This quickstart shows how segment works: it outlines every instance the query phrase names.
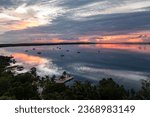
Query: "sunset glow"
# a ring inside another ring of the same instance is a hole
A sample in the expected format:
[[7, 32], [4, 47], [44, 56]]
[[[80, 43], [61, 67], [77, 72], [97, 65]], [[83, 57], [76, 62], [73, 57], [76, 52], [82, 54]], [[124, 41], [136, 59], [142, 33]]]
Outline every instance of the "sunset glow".
[[118, 50], [122, 50], [132, 52], [147, 53], [149, 53], [150, 51], [150, 47], [148, 47], [143, 45], [139, 46], [141, 45], [133, 45], [119, 44], [97, 44], [95, 45], [80, 45], [78, 46], [82, 48], [93, 49], [105, 49]]
[[9, 26], [8, 28], [12, 29], [13, 30], [19, 30], [31, 27], [38, 26], [41, 24], [37, 21], [21, 21], [19, 22], [18, 22], [15, 24]]
[[[89, 0], [80, 1], [75, 4], [73, 0], [60, 0], [62, 1], [55, 0], [47, 1], [49, 0], [39, 1], [24, 0], [22, 1], [15, 0], [11, 1], [10, 0], [6, 1], [2, 1], [0, 8], [0, 39], [1, 43], [5, 43], [9, 42], [14, 43], [20, 43], [25, 42], [32, 43], [30, 42], [46, 43], [50, 42], [54, 43], [61, 42], [77, 42], [75, 41], [84, 42], [102, 42], [106, 43], [127, 42], [150, 42], [150, 27], [149, 21], [150, 17], [148, 8], [150, 2], [146, 0], [142, 1], [135, 0], [121, 1], [117, 0], [109, 1], [103, 0], [105, 1], [87, 1]], [[102, 5], [104, 7], [98, 7]]]
[[11, 55], [13, 56], [13, 57], [22, 61], [28, 64], [37, 65], [43, 64], [44, 63], [48, 61], [44, 58], [39, 57], [37, 56], [29, 55], [22, 53], [15, 53]]
[[101, 36], [97, 35], [87, 36], [82, 36], [77, 39], [71, 40], [72, 39], [65, 40], [67, 39], [55, 38], [48, 39], [44, 38], [40, 39], [36, 39], [32, 42], [41, 43], [53, 43], [68, 42], [91, 42], [106, 43], [119, 43], [128, 42], [135, 43], [146, 42], [147, 39], [147, 43], [150, 37], [150, 33], [148, 32], [140, 32], [136, 33], [123, 35], [115, 35]]

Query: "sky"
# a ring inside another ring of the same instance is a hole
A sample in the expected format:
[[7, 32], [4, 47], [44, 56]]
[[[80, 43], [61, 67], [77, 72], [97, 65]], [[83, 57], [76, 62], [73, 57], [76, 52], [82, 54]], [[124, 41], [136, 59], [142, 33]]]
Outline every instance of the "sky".
[[0, 0], [0, 43], [16, 43], [47, 42], [60, 42], [85, 41], [108, 42], [150, 42], [150, 0]]

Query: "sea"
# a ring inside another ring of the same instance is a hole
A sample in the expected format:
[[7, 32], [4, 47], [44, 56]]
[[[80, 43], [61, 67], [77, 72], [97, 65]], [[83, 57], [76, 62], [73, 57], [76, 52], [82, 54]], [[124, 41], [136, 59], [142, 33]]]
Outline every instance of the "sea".
[[54, 75], [59, 76], [65, 71], [73, 76], [75, 79], [66, 84], [71, 85], [74, 81], [78, 80], [83, 81], [89, 81], [94, 84], [98, 83], [101, 79], [106, 78], [111, 78], [118, 83], [128, 89], [132, 88], [136, 90], [140, 90], [142, 80], [150, 79], [150, 45], [126, 44], [101, 44], [85, 45], [79, 44], [81, 45], [71, 45], [39, 46], [17, 47], [12, 47], [0, 48], [0, 55], [7, 56], [13, 56], [16, 61], [16, 64], [19, 65], [24, 66], [24, 71], [18, 71], [18, 73], [29, 71], [32, 67], [36, 67], [38, 75], [42, 77], [46, 76], [50, 77]]

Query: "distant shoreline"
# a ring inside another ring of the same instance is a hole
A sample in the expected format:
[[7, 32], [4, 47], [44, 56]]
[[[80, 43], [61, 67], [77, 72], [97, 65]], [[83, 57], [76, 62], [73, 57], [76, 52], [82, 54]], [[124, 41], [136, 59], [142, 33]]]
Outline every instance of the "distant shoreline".
[[13, 47], [28, 46], [44, 46], [53, 45], [51, 46], [56, 45], [91, 45], [94, 44], [92, 45], [97, 44], [123, 44], [138, 45], [150, 45], [150, 42], [146, 42], [140, 43], [142, 42], [137, 43], [127, 42], [113, 43], [104, 43], [90, 42], [63, 42], [59, 43], [23, 43], [9, 44], [0, 44], [0, 48], [9, 47]]

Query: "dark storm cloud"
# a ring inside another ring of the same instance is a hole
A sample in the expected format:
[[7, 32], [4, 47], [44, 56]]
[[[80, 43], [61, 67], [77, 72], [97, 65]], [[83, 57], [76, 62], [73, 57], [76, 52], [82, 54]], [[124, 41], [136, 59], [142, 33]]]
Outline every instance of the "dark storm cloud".
[[[111, 34], [115, 33], [115, 34], [123, 31], [126, 33], [133, 32], [131, 31], [146, 30], [150, 30], [150, 21], [149, 23], [150, 16], [150, 12], [146, 11], [145, 12], [127, 13], [122, 14], [118, 14], [100, 15], [92, 17], [92, 19], [91, 20], [79, 21], [69, 19], [64, 16], [62, 16], [54, 20], [52, 24], [48, 26], [42, 26], [25, 30], [20, 31], [20, 32], [33, 33], [43, 33], [47, 34], [51, 33], [56, 34], [60, 34], [64, 36], [68, 34], [69, 35], [88, 35], [101, 34], [104, 32], [113, 33]], [[90, 17], [88, 18], [90, 19]]]
[[[149, 21], [150, 17], [150, 13], [149, 11], [145, 11], [129, 13], [125, 13], [107, 14], [102, 14], [86, 17], [85, 21], [84, 19], [75, 20], [72, 18], [70, 18], [72, 15], [73, 10], [72, 12], [68, 12], [62, 16], [57, 17], [52, 23], [51, 25], [43, 26], [35, 28], [30, 29], [29, 32], [31, 31], [31, 32], [53, 33], [65, 35], [67, 34], [74, 35], [96, 34], [99, 34], [103, 32], [123, 32], [121, 31], [127, 32], [141, 30], [149, 30], [150, 28], [150, 23]], [[60, 4], [67, 7], [71, 7], [69, 8], [71, 9], [75, 7], [81, 8], [79, 7], [92, 3], [96, 3], [100, 1], [98, 0], [91, 0], [93, 1], [85, 0], [81, 0], [77, 1], [71, 0], [60, 0]], [[109, 8], [112, 4], [112, 6], [122, 4], [127, 4], [129, 0], [124, 1], [112, 0], [101, 0], [101, 2], [106, 2], [110, 3]], [[136, 1], [134, 2], [138, 2], [141, 0], [134, 0], [131, 2]], [[150, 7], [145, 7], [141, 9], [147, 9]]]

